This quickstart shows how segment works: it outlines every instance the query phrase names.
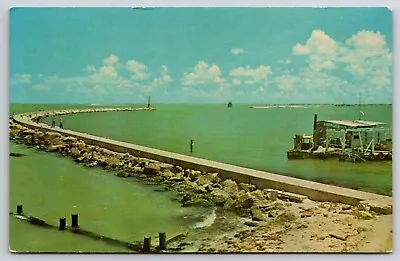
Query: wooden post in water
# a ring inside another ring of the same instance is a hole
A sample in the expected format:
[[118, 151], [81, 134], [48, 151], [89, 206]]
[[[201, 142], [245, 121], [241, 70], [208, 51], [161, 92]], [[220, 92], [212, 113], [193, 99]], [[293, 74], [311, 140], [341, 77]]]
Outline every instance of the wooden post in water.
[[17, 214], [23, 214], [23, 205], [17, 205]]
[[316, 130], [317, 116], [317, 114], [314, 114], [314, 119], [313, 130]]
[[71, 216], [72, 220], [71, 225], [74, 229], [75, 228], [79, 227], [78, 222], [78, 214], [72, 214]]
[[60, 218], [59, 221], [59, 230], [62, 231], [66, 229], [66, 219], [64, 218]]
[[317, 146], [317, 140], [319, 140], [319, 136], [317, 134], [317, 114], [314, 114], [313, 130], [313, 148], [316, 148]]
[[151, 237], [144, 237], [144, 241], [143, 250], [144, 253], [148, 253], [150, 252], [151, 244]]
[[159, 233], [159, 249], [164, 250], [166, 249], [166, 233]]

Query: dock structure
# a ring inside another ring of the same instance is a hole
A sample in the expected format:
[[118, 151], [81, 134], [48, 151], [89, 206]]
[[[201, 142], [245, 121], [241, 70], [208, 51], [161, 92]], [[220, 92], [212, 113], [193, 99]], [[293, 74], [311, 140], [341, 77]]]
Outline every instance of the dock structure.
[[392, 142], [391, 129], [386, 128], [386, 123], [358, 120], [331, 120], [317, 121], [317, 115], [314, 115], [314, 120], [313, 135], [295, 135], [294, 140], [294, 147], [287, 152], [287, 157], [291, 159], [316, 158], [329, 158], [334, 157], [343, 160], [359, 161], [374, 160], [392, 160], [391, 140]]

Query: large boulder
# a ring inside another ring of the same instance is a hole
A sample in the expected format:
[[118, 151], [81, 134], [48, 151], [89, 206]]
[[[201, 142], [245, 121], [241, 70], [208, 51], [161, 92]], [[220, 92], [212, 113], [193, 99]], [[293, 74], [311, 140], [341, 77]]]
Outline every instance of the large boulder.
[[160, 164], [150, 163], [145, 166], [144, 165], [143, 172], [144, 174], [148, 175], [153, 176], [157, 175], [161, 173], [161, 169], [159, 165]]
[[171, 170], [172, 172], [176, 174], [179, 173], [183, 172], [184, 171], [182, 167], [175, 165], [177, 166], [174, 166]]
[[201, 171], [193, 170], [187, 170], [187, 176], [193, 181], [194, 181], [201, 176]]
[[51, 145], [55, 144], [59, 144], [63, 143], [62, 139], [62, 135], [60, 133], [52, 132], [46, 132], [45, 135], [45, 139], [47, 143], [47, 144]]
[[194, 197], [188, 200], [183, 203], [182, 202], [182, 207], [197, 206], [205, 207], [209, 207], [213, 205], [213, 203], [204, 198], [200, 197]]
[[33, 145], [33, 136], [31, 135], [25, 135], [23, 139], [25, 144], [29, 145]]
[[160, 167], [161, 172], [162, 171], [167, 170], [172, 170], [174, 166], [170, 164], [164, 163], [158, 163]]
[[247, 192], [251, 192], [255, 190], [255, 186], [252, 184], [244, 183], [240, 183], [239, 182], [238, 187], [241, 189], [245, 190]]
[[68, 136], [69, 137], [64, 137], [62, 140], [63, 142], [68, 143], [74, 143], [78, 141], [77, 138]]
[[60, 152], [64, 149], [66, 145], [64, 144], [60, 144], [58, 145], [50, 145], [46, 150], [46, 151], [51, 152]]
[[117, 168], [123, 166], [123, 164], [120, 160], [119, 158], [115, 157], [111, 157], [107, 159], [106, 160], [107, 166], [105, 167], [112, 168]]
[[236, 206], [239, 208], [245, 208], [245, 209], [249, 208], [253, 205], [254, 201], [250, 194], [248, 193], [246, 193], [238, 197], [238, 199], [236, 201]]
[[267, 198], [266, 197], [266, 196], [262, 190], [257, 189], [257, 190], [252, 191], [250, 194], [252, 195], [253, 199], [257, 201], [261, 201]]
[[237, 193], [238, 189], [237, 183], [234, 181], [230, 179], [227, 179], [225, 180], [220, 183], [223, 187], [223, 188], [227, 193], [232, 194]]
[[175, 175], [172, 171], [168, 169], [164, 169], [162, 172], [162, 176], [166, 179], [168, 180], [175, 176]]
[[215, 205], [219, 206], [223, 206], [225, 203], [226, 202], [230, 199], [230, 195], [224, 191], [220, 189], [215, 189], [211, 191], [212, 199], [215, 203]]
[[207, 174], [199, 176], [197, 180], [196, 179], [196, 183], [202, 186], [210, 185], [213, 184], [217, 184], [220, 180], [219, 176], [218, 178], [218, 173], [207, 173]]
[[70, 149], [70, 155], [75, 158], [77, 158], [81, 156], [81, 151], [78, 149], [74, 147]]
[[266, 218], [261, 210], [261, 209], [256, 206], [252, 206], [250, 210], [250, 214], [251, 216], [253, 221], [265, 221], [266, 219]]

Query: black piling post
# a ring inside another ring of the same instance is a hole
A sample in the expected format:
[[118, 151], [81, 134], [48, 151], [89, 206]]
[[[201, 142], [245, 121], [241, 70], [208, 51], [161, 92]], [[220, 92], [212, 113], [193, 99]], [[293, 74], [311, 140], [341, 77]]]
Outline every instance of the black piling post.
[[23, 212], [23, 205], [17, 205], [17, 214], [22, 214]]
[[164, 250], [166, 249], [166, 233], [159, 233], [159, 249]]
[[317, 118], [317, 114], [314, 114], [313, 130], [315, 131], [316, 130]]
[[143, 250], [144, 253], [148, 253], [150, 252], [151, 244], [151, 237], [144, 237], [144, 241]]
[[193, 145], [194, 143], [192, 138], [190, 141], [190, 151], [192, 154], [193, 150]]
[[314, 114], [313, 129], [313, 148], [316, 148], [317, 146], [317, 141], [319, 138], [319, 136], [317, 132], [317, 114]]
[[73, 228], [77, 228], [79, 226], [78, 223], [78, 214], [73, 214], [71, 215], [72, 219], [71, 225]]
[[62, 231], [66, 229], [66, 219], [64, 218], [60, 218], [59, 221], [59, 230]]

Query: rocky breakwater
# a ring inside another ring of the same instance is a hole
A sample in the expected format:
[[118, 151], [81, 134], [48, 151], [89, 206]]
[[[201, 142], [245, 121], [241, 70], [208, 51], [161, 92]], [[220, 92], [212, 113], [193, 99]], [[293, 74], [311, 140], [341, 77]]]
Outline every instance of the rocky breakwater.
[[[46, 111], [42, 111], [29, 113], [21, 114], [20, 117], [24, 117], [27, 119], [37, 123], [39, 122], [41, 118], [44, 118], [49, 117], [53, 115], [64, 115], [71, 114], [84, 113], [105, 112], [131, 111], [142, 111], [155, 110], [155, 108], [140, 108], [122, 107], [118, 107], [116, 108], [98, 108], [78, 109], [60, 110]], [[11, 115], [10, 118], [12, 118]]]
[[[54, 132], [27, 128], [10, 119], [9, 124], [10, 139], [38, 149], [71, 157], [77, 162], [88, 167], [100, 167], [111, 171], [116, 175], [123, 178], [135, 178], [149, 184], [159, 185], [157, 191], [175, 191], [176, 199], [184, 206], [216, 207], [216, 219], [210, 227], [196, 228], [169, 245], [169, 251], [220, 252], [240, 252], [309, 251], [313, 252], [374, 251], [391, 251], [392, 225], [389, 210], [362, 202], [357, 207], [331, 202], [314, 202], [303, 196], [270, 189], [258, 189], [254, 185], [227, 180], [221, 180], [218, 173], [206, 173], [131, 155], [127, 153], [118, 153], [96, 146], [86, 144], [81, 140]], [[380, 233], [385, 233], [379, 236], [391, 242], [383, 246], [370, 243]], [[382, 223], [385, 219], [384, 227], [377, 225]]]

